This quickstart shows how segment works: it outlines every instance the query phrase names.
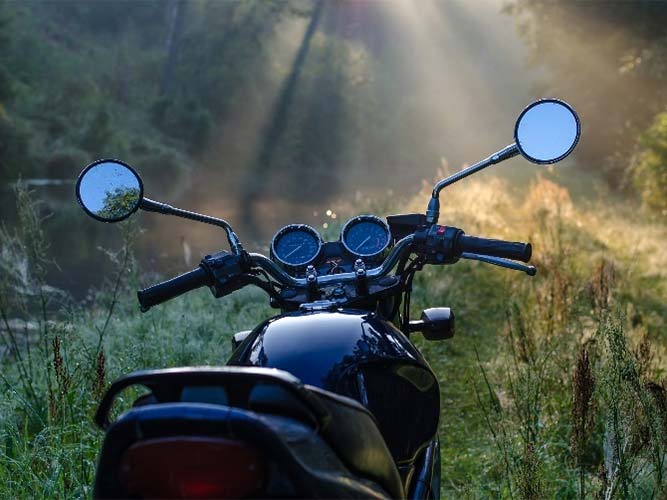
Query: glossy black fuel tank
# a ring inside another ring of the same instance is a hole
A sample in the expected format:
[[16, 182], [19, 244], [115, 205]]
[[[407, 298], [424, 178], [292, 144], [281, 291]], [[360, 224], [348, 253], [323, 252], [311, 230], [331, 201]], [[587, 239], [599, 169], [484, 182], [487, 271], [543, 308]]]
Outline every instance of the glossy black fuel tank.
[[417, 349], [394, 325], [370, 312], [353, 310], [301, 312], [274, 317], [255, 328], [234, 353], [228, 365], [247, 365], [278, 368], [290, 372], [303, 382], [356, 399], [369, 409], [377, 419], [381, 431], [396, 461], [400, 463], [411, 461], [419, 450], [436, 434], [439, 415], [439, 390], [436, 377]]

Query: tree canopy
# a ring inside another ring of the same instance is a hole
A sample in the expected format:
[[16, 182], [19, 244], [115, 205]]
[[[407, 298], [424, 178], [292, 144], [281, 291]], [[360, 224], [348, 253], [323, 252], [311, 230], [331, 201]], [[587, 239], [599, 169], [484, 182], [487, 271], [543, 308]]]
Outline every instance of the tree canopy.
[[629, 187], [631, 178], [629, 166], [637, 144], [638, 135], [652, 123], [654, 116], [664, 110], [667, 102], [667, 4], [650, 0], [578, 2], [540, 0], [514, 0], [506, 8], [507, 12], [515, 16], [521, 34], [531, 48], [530, 64], [545, 67], [549, 74], [543, 91], [568, 98], [581, 114], [583, 126], [582, 140], [578, 148], [578, 156], [587, 167], [600, 170], [613, 187]]
[[[435, 128], [447, 122], [456, 130], [470, 128], [469, 120], [431, 117], [443, 107], [438, 85], [450, 66], [436, 56], [441, 47], [434, 44], [432, 58], [423, 53], [411, 54], [405, 33], [398, 33], [376, 3], [248, 0], [243, 2], [223, 1], [148, 0], [140, 2], [0, 2], [0, 171], [5, 178], [39, 175], [70, 178], [88, 161], [104, 156], [130, 159], [145, 172], [161, 172], [156, 182], [175, 179], [179, 172], [205, 163], [208, 175], [220, 177], [248, 202], [266, 193], [299, 200], [335, 194], [350, 173], [362, 170], [366, 176], [416, 176], [420, 165], [437, 166], [438, 159], [460, 146], [452, 133], [449, 143], [440, 139], [448, 134]], [[534, 94], [562, 96], [579, 110], [584, 128], [576, 156], [583, 167], [601, 172], [616, 189], [630, 186], [630, 157], [637, 151], [638, 137], [667, 105], [667, 8], [664, 3], [645, 0], [630, 2], [557, 2], [542, 0], [514, 0], [505, 10], [514, 17], [531, 52], [531, 64], [545, 68], [549, 76], [536, 87]], [[433, 12], [444, 17], [465, 15], [461, 9], [438, 6]], [[470, 87], [465, 103], [474, 105], [480, 89]], [[428, 93], [419, 94], [424, 75], [430, 79]], [[408, 65], [397, 64], [398, 55], [411, 58]], [[444, 34], [427, 33], [434, 40]], [[445, 37], [437, 43], [452, 43]]]

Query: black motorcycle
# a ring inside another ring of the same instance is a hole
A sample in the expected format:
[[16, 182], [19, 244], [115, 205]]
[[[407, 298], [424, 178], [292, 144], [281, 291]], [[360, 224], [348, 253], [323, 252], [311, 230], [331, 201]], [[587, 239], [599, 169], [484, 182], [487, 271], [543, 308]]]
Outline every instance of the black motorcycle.
[[[453, 264], [463, 257], [535, 275], [535, 267], [525, 265], [531, 258], [531, 244], [471, 237], [458, 228], [439, 224], [439, 192], [445, 187], [487, 167], [520, 154], [533, 163], [546, 164], [562, 160], [573, 150], [580, 136], [580, 121], [570, 105], [555, 99], [543, 99], [529, 105], [517, 119], [513, 144], [436, 184], [426, 212], [388, 216], [386, 222], [373, 214], [354, 217], [343, 226], [339, 241], [324, 242], [316, 230], [301, 223], [281, 228], [272, 239], [270, 257], [246, 251], [227, 221], [172, 207], [145, 197], [141, 179], [129, 165], [117, 160], [98, 160], [84, 169], [75, 185], [78, 201], [89, 216], [104, 222], [118, 222], [140, 209], [177, 216], [223, 228], [231, 250], [205, 256], [196, 269], [137, 293], [142, 312], [198, 287], [208, 286], [217, 299], [251, 284], [264, 290], [280, 314], [233, 336], [233, 354], [225, 367], [192, 367], [134, 372], [114, 382], [102, 400], [94, 419], [106, 432], [95, 481], [95, 498], [440, 498], [440, 453], [437, 433], [440, 409], [438, 379], [409, 338], [416, 331], [432, 342], [449, 338], [454, 334], [454, 313], [447, 307], [424, 309], [419, 320], [410, 321], [410, 294], [413, 278], [425, 265]], [[111, 422], [111, 405], [130, 386], [142, 386], [150, 391], [136, 400], [132, 409]]]

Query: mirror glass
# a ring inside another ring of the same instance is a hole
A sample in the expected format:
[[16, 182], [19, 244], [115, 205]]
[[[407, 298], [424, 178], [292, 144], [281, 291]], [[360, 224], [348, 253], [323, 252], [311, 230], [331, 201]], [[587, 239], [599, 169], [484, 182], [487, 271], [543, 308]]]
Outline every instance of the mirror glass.
[[564, 159], [574, 148], [578, 141], [580, 133], [580, 123], [577, 114], [567, 103], [554, 99], [545, 99], [533, 103], [524, 110], [517, 121], [515, 132], [515, 141], [522, 155], [532, 162], [539, 163], [553, 163]]
[[86, 167], [80, 176], [77, 185], [77, 196], [80, 203], [87, 213], [97, 219], [107, 222], [116, 222], [124, 219], [136, 211], [143, 196], [143, 188], [140, 178], [130, 167], [116, 160], [101, 160]]

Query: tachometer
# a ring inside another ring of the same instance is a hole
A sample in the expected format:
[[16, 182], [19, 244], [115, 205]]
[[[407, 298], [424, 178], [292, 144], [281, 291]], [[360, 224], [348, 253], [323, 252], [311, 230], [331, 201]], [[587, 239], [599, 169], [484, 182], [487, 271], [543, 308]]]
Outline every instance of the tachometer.
[[341, 236], [341, 241], [346, 249], [352, 254], [357, 257], [370, 258], [378, 256], [387, 248], [390, 242], [390, 230], [386, 223], [381, 219], [373, 215], [360, 215], [349, 220], [342, 229]]
[[318, 257], [322, 248], [322, 241], [320, 236], [314, 228], [304, 224], [293, 224], [284, 227], [278, 231], [272, 240], [271, 247], [271, 256], [280, 263], [291, 268], [297, 268], [308, 265]]

